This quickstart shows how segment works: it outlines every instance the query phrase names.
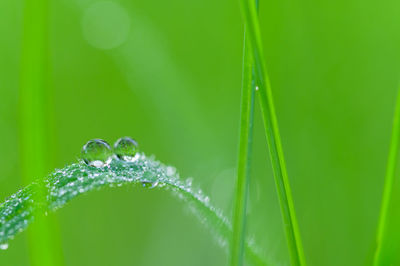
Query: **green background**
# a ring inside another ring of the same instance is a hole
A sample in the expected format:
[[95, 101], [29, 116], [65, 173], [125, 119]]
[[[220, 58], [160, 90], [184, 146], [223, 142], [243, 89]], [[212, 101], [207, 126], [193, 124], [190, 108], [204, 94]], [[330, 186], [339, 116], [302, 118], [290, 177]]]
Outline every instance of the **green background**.
[[[242, 60], [243, 25], [238, 0], [168, 1], [115, 0], [111, 2], [91, 0], [50, 0], [50, 87], [54, 95], [54, 167], [50, 165], [48, 171], [76, 161], [82, 146], [89, 139], [102, 138], [112, 142], [126, 134], [137, 139], [142, 150], [177, 168], [183, 177], [191, 177], [227, 215], [231, 214], [237, 154]], [[385, 170], [395, 98], [400, 74], [400, 1], [342, 0], [336, 1], [260, 0], [260, 20], [266, 55], [291, 185], [308, 265], [364, 265], [371, 262]], [[114, 188], [88, 194], [79, 198], [57, 212], [66, 265], [225, 265], [228, 261], [226, 252], [183, 203], [169, 193], [135, 188]], [[19, 163], [18, 115], [23, 7], [22, 0], [0, 0], [0, 201], [17, 191], [22, 185]], [[289, 260], [260, 112], [256, 107], [252, 175], [248, 213], [248, 233], [275, 265], [288, 265]], [[0, 265], [29, 265], [26, 233], [22, 233], [11, 242], [8, 251], [0, 251]]]

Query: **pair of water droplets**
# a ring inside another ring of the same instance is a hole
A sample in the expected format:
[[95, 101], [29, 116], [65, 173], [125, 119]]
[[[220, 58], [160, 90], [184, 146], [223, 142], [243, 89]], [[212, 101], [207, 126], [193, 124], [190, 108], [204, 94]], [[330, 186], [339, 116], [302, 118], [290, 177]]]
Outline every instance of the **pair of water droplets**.
[[137, 160], [139, 156], [138, 151], [138, 145], [136, 141], [129, 137], [122, 137], [115, 142], [113, 148], [105, 141], [101, 139], [94, 139], [89, 141], [84, 145], [82, 149], [81, 156], [83, 160], [87, 165], [99, 168], [104, 167], [109, 165], [114, 157], [118, 158], [117, 159], [129, 162], [133, 162]]

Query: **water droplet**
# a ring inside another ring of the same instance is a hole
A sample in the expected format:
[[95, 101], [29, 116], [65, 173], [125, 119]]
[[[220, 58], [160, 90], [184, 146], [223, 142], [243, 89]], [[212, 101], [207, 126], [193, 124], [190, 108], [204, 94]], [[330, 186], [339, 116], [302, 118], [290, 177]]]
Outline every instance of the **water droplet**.
[[97, 167], [103, 167], [109, 165], [112, 159], [112, 151], [110, 146], [106, 141], [99, 139], [94, 139], [89, 141], [83, 146], [81, 154], [82, 154], [82, 158], [87, 165]]
[[150, 188], [150, 189], [154, 188], [158, 186], [158, 182], [143, 181], [141, 182], [143, 187], [146, 188]]
[[193, 178], [187, 178], [185, 182], [185, 183], [187, 187], [191, 187], [193, 182]]
[[166, 168], [166, 172], [167, 176], [171, 176], [175, 174], [176, 173], [176, 169], [173, 167], [169, 166]]
[[114, 147], [114, 152], [118, 159], [130, 162], [133, 162], [137, 160], [139, 156], [138, 151], [138, 146], [137, 142], [129, 137], [122, 137], [115, 142]]
[[8, 245], [9, 247], [8, 243], [1, 243], [0, 245], [0, 249], [3, 250], [4, 250], [8, 249]]

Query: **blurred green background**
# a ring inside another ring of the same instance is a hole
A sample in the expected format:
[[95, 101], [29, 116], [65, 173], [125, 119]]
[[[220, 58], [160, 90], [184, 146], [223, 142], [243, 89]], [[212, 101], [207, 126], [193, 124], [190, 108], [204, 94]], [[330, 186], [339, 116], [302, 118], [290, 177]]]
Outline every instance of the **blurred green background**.
[[[50, 47], [51, 60], [50, 83], [54, 96], [55, 142], [53, 158], [58, 169], [77, 160], [82, 146], [89, 139], [102, 138], [112, 142], [124, 135], [135, 137], [144, 153], [156, 155], [159, 160], [177, 167], [183, 177], [191, 177], [227, 215], [231, 214], [237, 153], [240, 100], [243, 27], [238, 0], [168, 1], [115, 0], [111, 1], [85, 0], [51, 0]], [[260, 19], [268, 65], [292, 189], [308, 265], [365, 265], [371, 261], [384, 178], [395, 98], [400, 75], [400, 1], [340, 0], [336, 1], [260, 0]], [[183, 203], [166, 192], [131, 188], [113, 188], [82, 196], [57, 212], [66, 265], [227, 265], [226, 251], [218, 245], [211, 234], [188, 210]], [[1, 202], [22, 186], [19, 158], [18, 116], [23, 8], [23, 0], [0, 0], [0, 198]], [[257, 106], [252, 175], [248, 213], [248, 233], [275, 265], [288, 265], [289, 261], [277, 197], [266, 146], [262, 121]], [[26, 233], [22, 233], [11, 242], [8, 251], [0, 251], [0, 265], [29, 265]]]

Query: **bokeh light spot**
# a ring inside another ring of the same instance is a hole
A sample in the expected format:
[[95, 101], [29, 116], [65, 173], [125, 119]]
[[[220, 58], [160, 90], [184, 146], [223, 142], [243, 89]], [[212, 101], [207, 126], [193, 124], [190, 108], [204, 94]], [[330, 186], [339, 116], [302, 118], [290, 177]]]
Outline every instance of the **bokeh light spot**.
[[127, 39], [130, 29], [130, 19], [126, 10], [117, 3], [109, 1], [103, 1], [95, 3], [85, 10], [82, 20], [82, 27], [83, 35], [89, 44], [98, 49], [112, 49], [118, 47]]

